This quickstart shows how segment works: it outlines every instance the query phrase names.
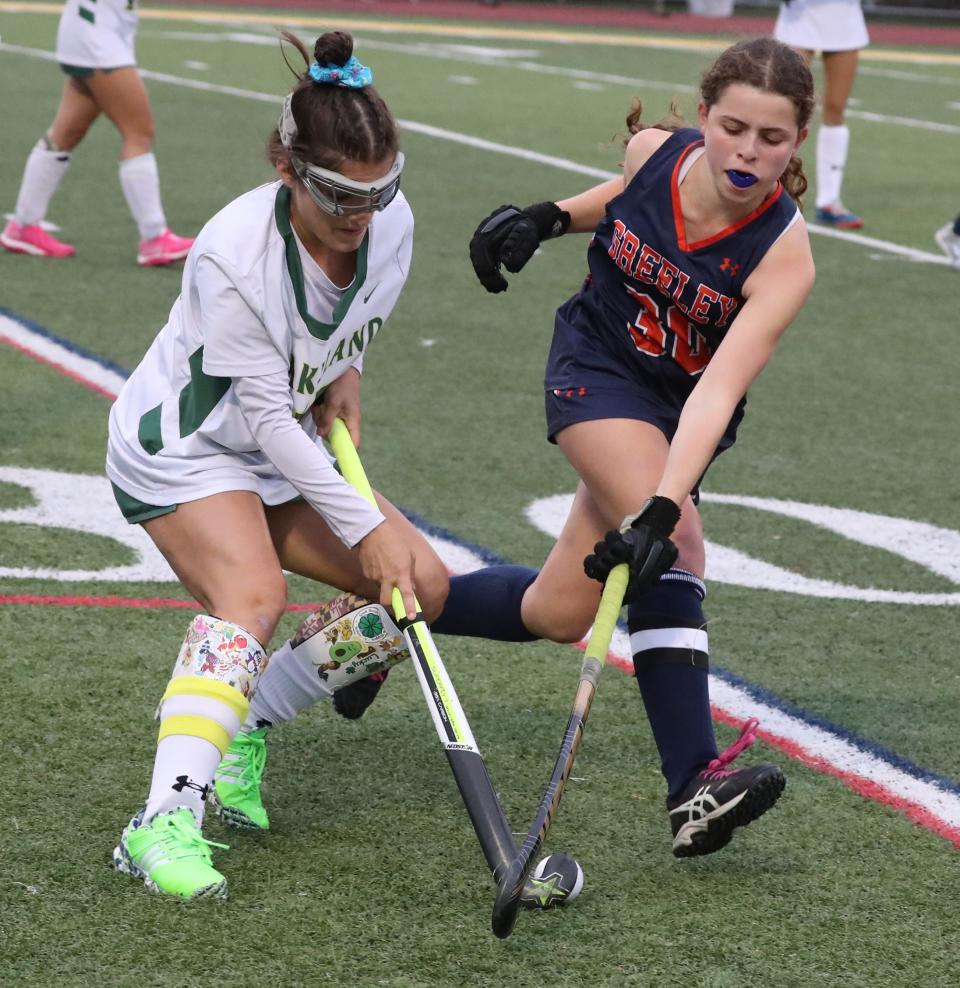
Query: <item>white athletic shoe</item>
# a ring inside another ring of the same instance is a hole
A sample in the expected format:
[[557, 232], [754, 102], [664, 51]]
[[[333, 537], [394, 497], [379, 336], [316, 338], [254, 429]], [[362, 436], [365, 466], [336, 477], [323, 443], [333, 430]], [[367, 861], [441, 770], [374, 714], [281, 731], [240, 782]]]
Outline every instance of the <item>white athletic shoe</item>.
[[934, 236], [936, 241], [950, 261], [951, 265], [955, 268], [960, 269], [960, 235], [954, 232], [954, 222], [951, 221], [937, 231]]

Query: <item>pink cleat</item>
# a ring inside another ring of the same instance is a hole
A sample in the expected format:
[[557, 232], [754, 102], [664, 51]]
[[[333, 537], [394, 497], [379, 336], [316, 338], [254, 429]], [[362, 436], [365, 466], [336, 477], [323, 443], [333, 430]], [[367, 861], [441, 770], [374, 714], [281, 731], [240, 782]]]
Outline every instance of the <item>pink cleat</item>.
[[144, 266], [157, 266], [170, 264], [186, 257], [195, 239], [178, 236], [167, 228], [159, 235], [151, 239], [140, 241], [137, 258], [137, 264]]
[[61, 242], [43, 229], [41, 225], [21, 225], [10, 219], [0, 236], [0, 243], [7, 251], [41, 257], [64, 258], [75, 255], [75, 248], [71, 245]]

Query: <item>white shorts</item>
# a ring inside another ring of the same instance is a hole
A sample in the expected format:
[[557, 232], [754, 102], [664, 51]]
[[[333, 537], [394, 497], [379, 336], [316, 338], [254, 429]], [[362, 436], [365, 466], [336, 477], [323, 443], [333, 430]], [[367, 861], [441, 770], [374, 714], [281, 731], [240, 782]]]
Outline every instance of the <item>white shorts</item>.
[[135, 65], [135, 38], [138, 16], [135, 6], [130, 8], [127, 0], [68, 0], [59, 22], [56, 49], [56, 59], [62, 65], [94, 69], [111, 69]]
[[[137, 444], [112, 434], [108, 438], [106, 472], [115, 488], [115, 495], [127, 520], [131, 523], [137, 523], [164, 512], [173, 506], [228, 491], [249, 491], [257, 495], [266, 506], [282, 504], [300, 497], [299, 493], [261, 452], [212, 454], [200, 457], [147, 456]], [[320, 447], [331, 460], [328, 451]]]
[[870, 42], [860, 0], [792, 0], [788, 3], [781, 3], [779, 14], [774, 30], [774, 38], [795, 48], [823, 52], [834, 52], [863, 49]]

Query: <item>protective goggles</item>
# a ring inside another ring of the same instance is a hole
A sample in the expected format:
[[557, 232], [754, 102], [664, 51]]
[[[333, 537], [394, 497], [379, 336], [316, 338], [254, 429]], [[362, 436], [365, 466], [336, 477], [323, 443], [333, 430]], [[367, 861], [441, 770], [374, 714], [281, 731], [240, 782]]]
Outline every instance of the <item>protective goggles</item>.
[[338, 216], [384, 210], [395, 197], [399, 189], [401, 174], [404, 164], [404, 154], [397, 152], [395, 160], [386, 175], [371, 182], [358, 182], [336, 172], [303, 162], [295, 158], [291, 159], [294, 170], [318, 207], [329, 215]]

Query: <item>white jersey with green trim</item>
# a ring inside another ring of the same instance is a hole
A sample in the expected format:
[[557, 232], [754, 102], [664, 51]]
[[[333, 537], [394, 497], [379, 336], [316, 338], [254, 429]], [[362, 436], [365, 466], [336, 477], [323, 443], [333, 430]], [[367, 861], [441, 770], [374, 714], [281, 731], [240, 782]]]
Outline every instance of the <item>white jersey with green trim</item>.
[[78, 67], [108, 69], [135, 65], [135, 37], [138, 21], [137, 0], [67, 0], [59, 22], [56, 47], [56, 58], [59, 63]]
[[[346, 544], [353, 545], [383, 518], [342, 480], [318, 439], [309, 410], [325, 387], [352, 367], [359, 369], [363, 355], [393, 309], [408, 275], [412, 253], [413, 215], [400, 192], [385, 210], [375, 213], [357, 255], [356, 274], [325, 323], [307, 310], [307, 300], [330, 296], [320, 268], [302, 263], [301, 246], [289, 222], [290, 190], [278, 181], [258, 188], [234, 200], [203, 227], [185, 263], [181, 292], [165, 325], [121, 391], [110, 413], [107, 475], [126, 494], [149, 505], [174, 505], [229, 490], [251, 490], [267, 504], [281, 503], [301, 493]], [[254, 398], [259, 387], [277, 401], [266, 408]], [[285, 447], [272, 442], [282, 432]]]

